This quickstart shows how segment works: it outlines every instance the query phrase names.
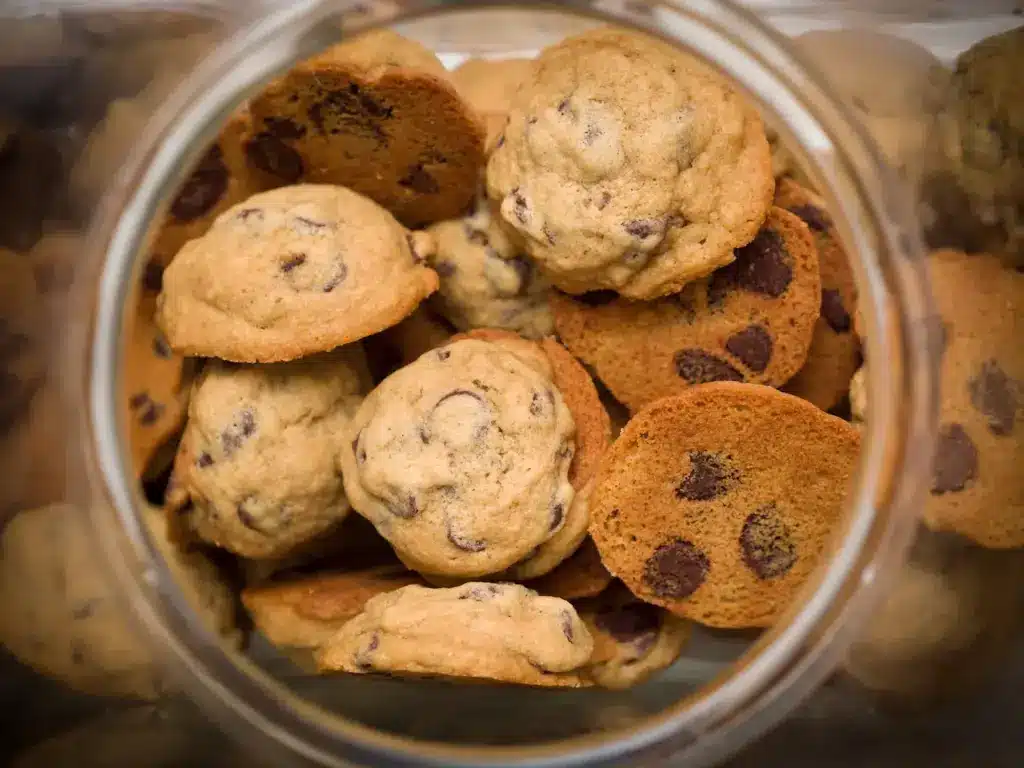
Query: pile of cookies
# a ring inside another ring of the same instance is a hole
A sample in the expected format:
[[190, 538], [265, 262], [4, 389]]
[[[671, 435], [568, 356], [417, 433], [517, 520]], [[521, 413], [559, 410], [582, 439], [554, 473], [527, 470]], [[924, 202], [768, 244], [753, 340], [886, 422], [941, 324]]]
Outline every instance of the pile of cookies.
[[150, 482], [183, 546], [231, 552], [244, 582], [240, 598], [258, 631], [299, 663], [315, 671], [468, 678], [551, 687], [630, 687], [669, 665], [683, 652], [693, 622], [720, 629], [769, 627], [790, 605], [831, 546], [860, 449], [860, 430], [841, 417], [861, 354], [853, 325], [857, 296], [848, 260], [821, 199], [792, 179], [775, 180], [762, 120], [746, 98], [702, 63], [659, 41], [608, 27], [568, 38], [528, 62], [470, 62], [449, 75], [430, 51], [389, 31], [364, 35], [298, 65], [237, 110], [171, 205], [154, 239], [143, 280], [126, 378], [125, 409], [137, 472], [149, 482], [174, 463], [165, 489]]

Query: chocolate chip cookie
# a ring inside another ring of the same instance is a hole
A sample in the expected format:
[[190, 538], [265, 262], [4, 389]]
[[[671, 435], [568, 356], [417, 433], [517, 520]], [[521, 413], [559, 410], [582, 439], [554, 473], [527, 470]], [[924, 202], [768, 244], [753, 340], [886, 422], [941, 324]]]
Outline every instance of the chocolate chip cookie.
[[572, 37], [540, 53], [530, 77], [517, 92], [506, 127], [489, 158], [487, 172], [488, 195], [500, 208], [502, 218], [522, 235], [528, 252], [557, 287], [572, 294], [610, 288], [631, 299], [652, 299], [675, 293], [686, 284], [732, 261], [734, 249], [754, 239], [769, 209], [774, 186], [768, 145], [759, 114], [745, 98], [704, 64], [666, 43], [633, 32], [605, 27]]
[[940, 427], [929, 502], [924, 509], [924, 521], [933, 529], [959, 533], [989, 548], [1024, 547], [1024, 481], [1020, 478], [1024, 460], [1024, 362], [1024, 274], [1003, 265], [998, 257], [945, 251], [934, 254], [930, 262], [933, 290], [943, 322], [945, 348], [942, 360]]
[[576, 449], [576, 427], [562, 394], [532, 362], [498, 344], [465, 338], [429, 353], [387, 378], [365, 400], [348, 429], [340, 460], [347, 495], [356, 511], [371, 521], [409, 567], [424, 573], [467, 578], [497, 573], [520, 561], [561, 530], [575, 494], [567, 474]]
[[734, 261], [708, 278], [689, 285], [681, 293], [652, 302], [631, 302], [605, 291], [573, 297], [555, 293], [551, 299], [558, 335], [570, 350], [593, 369], [618, 400], [634, 411], [657, 399], [709, 381], [743, 381], [779, 386], [799, 370], [807, 357], [820, 304], [819, 260], [808, 228], [796, 215], [774, 207], [754, 241], [736, 251]]
[[843, 502], [859, 453], [860, 436], [856, 428], [802, 400], [761, 385], [719, 382], [696, 387], [650, 405], [631, 420], [605, 457], [591, 501], [591, 533], [611, 574], [618, 576], [638, 598], [709, 626], [723, 628], [764, 627], [774, 622], [825, 555], [827, 542], [841, 518]]
[[809, 227], [817, 248], [821, 287], [820, 314], [815, 324], [812, 341], [803, 367], [786, 384], [785, 391], [807, 400], [826, 411], [838, 405], [849, 392], [851, 378], [860, 364], [860, 346], [853, 328], [853, 318], [856, 312], [857, 290], [847, 254], [839, 240], [832, 220], [822, 201], [817, 195], [790, 179], [781, 179], [777, 185], [775, 204], [800, 217]]
[[579, 614], [594, 639], [594, 651], [585, 673], [598, 685], [605, 688], [620, 690], [640, 684], [676, 661], [690, 637], [690, 623], [662, 609], [637, 599], [621, 584], [615, 583], [598, 597], [576, 603]]
[[376, 201], [409, 227], [457, 217], [470, 205], [483, 161], [485, 130], [481, 120], [453, 89], [439, 60], [419, 44], [382, 29], [332, 47], [297, 66], [270, 84], [249, 103], [254, 127], [244, 146], [249, 165], [279, 179], [279, 185], [306, 182], [344, 185]]
[[425, 233], [410, 234], [389, 213], [365, 197], [339, 186], [299, 185], [262, 193], [223, 213], [205, 235], [186, 244], [164, 272], [158, 306], [158, 321], [173, 349], [185, 355], [214, 357], [239, 362], [278, 362], [332, 349], [390, 327], [412, 312], [437, 286], [437, 275], [423, 263], [433, 248], [433, 238]]
[[438, 590], [412, 585], [370, 600], [361, 614], [347, 622], [316, 656], [322, 671], [338, 670], [356, 674], [377, 673], [486, 680], [546, 687], [583, 687], [586, 683], [578, 676], [593, 651], [593, 640], [571, 604], [557, 598], [543, 597], [519, 585], [471, 582], [455, 588]]
[[512, 102], [521, 84], [528, 79], [532, 71], [533, 61], [528, 59], [481, 59], [471, 58], [450, 73], [450, 78], [462, 97], [470, 104], [485, 121], [487, 128], [487, 147], [492, 148], [504, 128]]
[[255, 626], [272, 645], [284, 649], [313, 649], [321, 647], [349, 620], [359, 614], [372, 597], [422, 582], [416, 575], [397, 564], [344, 572], [323, 572], [301, 575], [244, 589], [240, 596]]
[[186, 519], [199, 538], [247, 558], [280, 558], [339, 525], [350, 509], [335, 462], [349, 423], [370, 383], [362, 350], [355, 344], [324, 355], [280, 365], [244, 366], [209, 361], [193, 387], [187, 423], [174, 470], [175, 492], [191, 500]]
[[494, 218], [486, 200], [479, 200], [476, 209], [465, 218], [439, 223], [429, 229], [436, 239], [436, 252], [429, 262], [440, 278], [440, 288], [431, 301], [437, 309], [461, 331], [476, 328], [499, 328], [511, 330], [525, 337], [539, 339], [552, 334], [554, 325], [548, 301], [550, 286], [529, 258], [519, 252], [498, 220]]

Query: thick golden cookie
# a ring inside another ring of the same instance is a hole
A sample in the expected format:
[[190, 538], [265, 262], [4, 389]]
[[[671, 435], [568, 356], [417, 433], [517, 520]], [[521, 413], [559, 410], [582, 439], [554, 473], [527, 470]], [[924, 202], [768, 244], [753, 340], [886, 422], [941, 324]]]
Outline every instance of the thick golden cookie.
[[456, 217], [472, 202], [484, 160], [484, 128], [480, 119], [452, 87], [439, 60], [422, 46], [384, 29], [332, 47], [299, 64], [250, 101], [253, 129], [244, 146], [249, 166], [278, 180], [278, 185], [308, 182], [344, 185], [376, 201], [409, 227]]
[[807, 226], [795, 215], [774, 207], [754, 241], [736, 251], [735, 260], [703, 280], [689, 285], [679, 294], [652, 302], [631, 302], [605, 290], [575, 297], [555, 293], [550, 297], [558, 334], [569, 350], [591, 367], [618, 400], [634, 411], [657, 399], [709, 381], [744, 381], [775, 386], [783, 384], [804, 365], [820, 306], [820, 282], [817, 252]]
[[811, 345], [804, 366], [784, 386], [785, 391], [807, 400], [827, 411], [838, 405], [849, 392], [850, 382], [860, 363], [860, 345], [854, 332], [852, 319], [856, 312], [857, 290], [846, 252], [839, 240], [832, 220], [819, 196], [790, 179], [781, 179], [776, 188], [775, 205], [788, 210], [802, 219], [808, 226], [817, 246], [821, 286], [821, 302], [820, 315], [815, 324]]
[[843, 503], [859, 452], [860, 437], [855, 427], [797, 398], [760, 385], [720, 382], [692, 388], [682, 394], [655, 402], [633, 418], [605, 457], [591, 501], [591, 533], [610, 572], [620, 578], [637, 597], [709, 626], [724, 628], [764, 627], [773, 623], [824, 556], [827, 542], [841, 516]]

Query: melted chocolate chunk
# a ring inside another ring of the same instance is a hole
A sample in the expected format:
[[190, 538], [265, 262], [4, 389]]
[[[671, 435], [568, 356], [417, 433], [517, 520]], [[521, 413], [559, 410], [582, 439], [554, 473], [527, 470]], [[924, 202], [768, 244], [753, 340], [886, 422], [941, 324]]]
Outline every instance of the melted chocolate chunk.
[[246, 208], [241, 210], [235, 215], [235, 219], [239, 221], [260, 220], [264, 219], [264, 212], [258, 208]]
[[658, 632], [662, 622], [662, 612], [655, 606], [638, 601], [633, 601], [624, 604], [606, 607], [597, 613], [594, 620], [598, 628], [612, 637], [618, 642], [631, 643]]
[[606, 191], [601, 193], [601, 196], [595, 204], [598, 210], [604, 210], [610, 202], [612, 198], [611, 194]]
[[603, 306], [611, 303], [618, 299], [619, 295], [616, 291], [608, 289], [602, 289], [587, 292], [573, 296], [572, 298], [577, 301], [591, 307]]
[[573, 618], [569, 611], [563, 611], [561, 614], [561, 626], [563, 633], [567, 640], [571, 643], [575, 643], [575, 635]]
[[272, 116], [263, 119], [263, 127], [265, 131], [282, 140], [294, 140], [299, 139], [305, 136], [307, 132], [306, 127], [289, 118]]
[[459, 549], [466, 552], [477, 553], [486, 550], [486, 543], [481, 540], [476, 540], [465, 537], [454, 530], [449, 521], [446, 532], [448, 541], [454, 546]]
[[513, 198], [514, 208], [514, 212], [519, 222], [525, 224], [529, 216], [527, 208], [528, 206], [526, 199], [522, 194], [518, 187], [512, 190], [511, 194]]
[[234, 420], [221, 434], [220, 439], [225, 456], [229, 456], [243, 445], [256, 431], [257, 427], [254, 413], [251, 408], [244, 408], [236, 413]]
[[166, 339], [159, 331], [154, 337], [152, 343], [152, 348], [155, 355], [162, 359], [170, 359], [173, 357], [173, 353]]
[[543, 403], [543, 396], [538, 392], [533, 392], [529, 409], [530, 414], [534, 416], [539, 416], [543, 411], [544, 406]]
[[136, 412], [136, 418], [138, 423], [143, 426], [150, 426], [156, 423], [163, 414], [165, 410], [165, 406], [153, 400], [147, 392], [142, 392], [131, 396], [129, 399], [129, 407]]
[[301, 179], [305, 170], [301, 155], [279, 138], [268, 132], [264, 131], [255, 135], [245, 144], [245, 152], [247, 160], [256, 169], [271, 175], [285, 183], [295, 183]]
[[558, 104], [557, 109], [558, 112], [563, 115], [569, 115], [571, 112], [570, 102], [568, 98], [564, 99]]
[[1007, 435], [1012, 433], [1016, 422], [1017, 412], [1021, 405], [1022, 388], [1021, 384], [1009, 376], [994, 358], [983, 362], [977, 375], [970, 379], [968, 385], [971, 403], [987, 420], [989, 429], [996, 435]]
[[704, 552], [688, 541], [677, 538], [661, 544], [648, 559], [645, 564], [643, 579], [655, 596], [665, 599], [683, 599], [693, 594], [704, 582], [710, 567], [710, 561]]
[[281, 264], [279, 268], [281, 272], [287, 274], [306, 263], [307, 259], [307, 254], [299, 253], [289, 255]]
[[327, 223], [315, 220], [302, 216], [296, 216], [293, 220], [293, 229], [300, 233], [309, 235], [318, 233], [331, 227]]
[[162, 289], [164, 267], [158, 263], [151, 261], [145, 265], [143, 273], [142, 283], [145, 290], [155, 293], [159, 293]]
[[551, 531], [557, 530], [561, 525], [565, 516], [565, 506], [561, 503], [555, 503], [551, 509], [551, 521], [549, 529]]
[[219, 147], [215, 145], [209, 149], [201, 162], [182, 186], [171, 205], [170, 210], [172, 216], [179, 221], [188, 222], [199, 218], [209, 212], [223, 196], [227, 189], [229, 176], [227, 168], [223, 162]]
[[497, 596], [501, 593], [501, 589], [499, 585], [491, 584], [476, 584], [466, 589], [459, 597], [458, 600], [471, 600], [479, 602], [485, 602]]
[[408, 496], [404, 500], [391, 503], [388, 506], [389, 511], [398, 518], [407, 520], [415, 518], [420, 512], [417, 500], [412, 496]]
[[199, 468], [208, 468], [214, 464], [214, 458], [207, 452], [203, 451], [198, 456], [196, 460], [196, 466]]
[[935, 495], [962, 491], [976, 477], [978, 468], [978, 454], [976, 446], [961, 424], [954, 423], [943, 426], [940, 430], [936, 447], [931, 492]]
[[844, 304], [840, 292], [836, 289], [823, 289], [821, 293], [821, 304], [820, 313], [834, 332], [838, 334], [848, 333], [852, 327], [852, 319]]
[[738, 473], [728, 462], [729, 457], [705, 451], [689, 451], [690, 470], [674, 491], [679, 499], [690, 501], [707, 501], [720, 497], [729, 491], [734, 481], [738, 479]]
[[337, 258], [333, 274], [323, 283], [322, 290], [325, 293], [330, 293], [342, 283], [346, 279], [348, 272], [347, 264]]
[[447, 260], [439, 260], [434, 264], [434, 269], [441, 278], [449, 278], [455, 274], [457, 270], [455, 264]]
[[664, 222], [652, 219], [638, 219], [624, 222], [623, 226], [627, 233], [634, 237], [644, 240], [656, 235], [659, 236], [663, 233]]
[[378, 633], [374, 633], [369, 642], [358, 654], [354, 661], [359, 668], [368, 671], [373, 669], [373, 662], [370, 657], [379, 647], [380, 639]]
[[420, 194], [436, 194], [440, 191], [440, 187], [436, 179], [419, 164], [415, 164], [407, 168], [404, 176], [398, 180], [399, 185], [406, 187]]
[[744, 562], [759, 579], [768, 580], [784, 575], [792, 568], [798, 558], [791, 530], [779, 517], [775, 504], [770, 504], [747, 516], [739, 538], [739, 542]]
[[743, 381], [743, 375], [728, 362], [703, 350], [697, 349], [685, 349], [676, 353], [674, 361], [678, 375], [689, 384], [693, 385], [717, 381]]
[[325, 135], [329, 133], [335, 135], [342, 133], [352, 134], [371, 139], [382, 145], [387, 145], [390, 139], [381, 124], [393, 117], [393, 109], [366, 93], [355, 83], [350, 83], [347, 89], [340, 89], [326, 93], [322, 100], [310, 106], [308, 115], [320, 134]]
[[826, 232], [831, 228], [832, 224], [830, 217], [826, 211], [819, 207], [811, 204], [805, 204], [803, 205], [795, 205], [788, 208], [790, 212], [796, 215], [806, 223], [810, 229], [820, 232]]
[[236, 514], [242, 524], [247, 528], [256, 532], [263, 533], [263, 532], [256, 519], [249, 510], [247, 505], [251, 501], [251, 497], [243, 500], [236, 505]]
[[763, 326], [757, 325], [751, 325], [743, 330], [736, 333], [727, 340], [725, 347], [727, 351], [738, 359], [752, 371], [756, 373], [761, 373], [766, 369], [771, 359], [773, 348], [773, 339]]
[[440, 361], [447, 361], [450, 357], [451, 353], [450, 350], [442, 348], [442, 349], [437, 350], [437, 356]]
[[734, 251], [735, 261], [713, 272], [709, 289], [709, 303], [718, 304], [729, 290], [737, 289], [777, 298], [783, 295], [793, 280], [793, 272], [783, 238], [774, 230], [762, 228], [751, 243]]

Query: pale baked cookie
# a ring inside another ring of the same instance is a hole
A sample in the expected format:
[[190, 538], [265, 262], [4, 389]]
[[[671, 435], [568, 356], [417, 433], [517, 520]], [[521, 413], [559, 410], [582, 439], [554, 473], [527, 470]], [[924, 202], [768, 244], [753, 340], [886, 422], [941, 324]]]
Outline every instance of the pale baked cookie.
[[610, 572], [621, 579], [637, 597], [709, 626], [723, 628], [761, 627], [770, 625], [788, 605], [826, 553], [828, 541], [843, 512], [843, 503], [859, 453], [860, 437], [856, 428], [800, 399], [760, 385], [720, 382], [692, 388], [680, 395], [659, 400], [633, 418], [605, 456], [591, 500], [591, 533]]
[[601, 593], [611, 582], [613, 578], [604, 566], [593, 540], [588, 535], [573, 554], [553, 570], [543, 576], [529, 581], [528, 586], [539, 593], [569, 600], [593, 597]]
[[337, 527], [350, 510], [335, 462], [351, 419], [370, 384], [363, 353], [355, 344], [324, 355], [280, 365], [241, 366], [211, 361], [204, 367], [193, 388], [187, 423], [174, 470], [174, 494], [191, 500], [187, 521], [201, 539], [248, 558], [279, 558]]
[[517, 249], [498, 220], [494, 218], [486, 200], [479, 200], [476, 209], [465, 218], [439, 223], [429, 229], [436, 239], [436, 252], [429, 262], [440, 278], [440, 286], [432, 301], [440, 312], [461, 331], [477, 328], [500, 328], [510, 330], [529, 338], [540, 339], [553, 333], [554, 325], [548, 301], [550, 286], [531, 261]]
[[298, 185], [259, 194], [222, 214], [203, 237], [188, 242], [164, 273], [157, 318], [173, 349], [187, 355], [209, 356], [240, 362], [277, 362], [325, 351], [360, 339], [399, 322], [437, 287], [437, 274], [422, 264], [433, 248], [433, 238], [425, 233], [411, 234], [374, 202], [346, 188], [323, 185]]
[[492, 148], [506, 123], [512, 102], [522, 83], [529, 79], [533, 64], [531, 59], [479, 59], [473, 58], [464, 62], [449, 75], [460, 95], [485, 119], [487, 130], [486, 147]]
[[774, 207], [754, 241], [736, 251], [735, 260], [706, 279], [689, 285], [681, 293], [652, 302], [631, 302], [605, 290], [574, 297], [554, 292], [551, 299], [558, 335], [570, 350], [592, 368], [617, 399], [634, 411], [657, 399], [708, 381], [742, 381], [779, 386], [795, 374], [805, 362], [821, 304], [818, 254], [807, 226], [796, 215]]
[[815, 324], [812, 341], [803, 367], [784, 386], [785, 391], [807, 400], [826, 411], [840, 404], [849, 391], [851, 378], [860, 364], [860, 344], [854, 331], [852, 319], [856, 312], [857, 290], [847, 254], [839, 240], [832, 220], [819, 196], [790, 179], [781, 179], [776, 188], [775, 204], [797, 215], [808, 225], [817, 247], [821, 286], [820, 314]]
[[273, 82], [250, 102], [254, 128], [244, 147], [251, 167], [279, 177], [279, 184], [293, 184], [300, 181], [344, 185], [376, 201], [409, 227], [456, 217], [471, 203], [484, 158], [484, 128], [481, 120], [456, 92], [439, 60], [427, 49], [390, 31], [378, 30], [332, 47], [295, 67]]
[[744, 97], [702, 63], [661, 41], [624, 30], [604, 28], [572, 37], [542, 52], [528, 81], [518, 90], [505, 131], [490, 156], [487, 169], [488, 195], [500, 207], [502, 218], [523, 236], [527, 250], [558, 288], [571, 293], [610, 288], [631, 299], [651, 299], [677, 292], [685, 284], [733, 261], [733, 250], [753, 240], [768, 211], [774, 186], [768, 145], [758, 113]]
[[423, 582], [415, 574], [398, 565], [391, 565], [362, 570], [314, 573], [295, 576], [243, 589], [241, 599], [255, 626], [271, 644], [282, 649], [315, 649], [324, 645], [348, 621], [362, 611], [367, 601], [378, 595]]
[[933, 293], [943, 320], [945, 348], [942, 359], [940, 427], [930, 497], [924, 509], [924, 522], [933, 529], [959, 533], [989, 548], [1012, 548], [1024, 546], [1024, 480], [1020, 477], [1024, 461], [1024, 348], [1024, 273], [1005, 267], [998, 257], [945, 251], [934, 254], [930, 261]]
[[593, 640], [571, 604], [556, 598], [544, 597], [516, 584], [469, 583], [455, 588], [438, 590], [413, 585], [369, 600], [363, 612], [343, 626], [316, 656], [322, 671], [338, 670], [359, 674], [374, 672], [404, 675], [478, 679], [545, 687], [583, 687], [586, 683], [578, 676], [593, 652]]
[[620, 584], [616, 583], [597, 597], [575, 603], [581, 617], [594, 639], [594, 650], [585, 673], [599, 686], [616, 690], [625, 689], [639, 684], [673, 664], [680, 655], [690, 636], [690, 623], [662, 609], [639, 600]]
[[351, 424], [339, 456], [346, 491], [354, 509], [373, 523], [408, 566], [425, 573], [468, 578], [496, 573], [520, 561], [560, 530], [575, 494], [567, 476], [576, 447], [576, 428], [562, 395], [546, 376], [520, 355], [494, 343], [465, 338], [431, 352], [384, 380], [365, 400]]

